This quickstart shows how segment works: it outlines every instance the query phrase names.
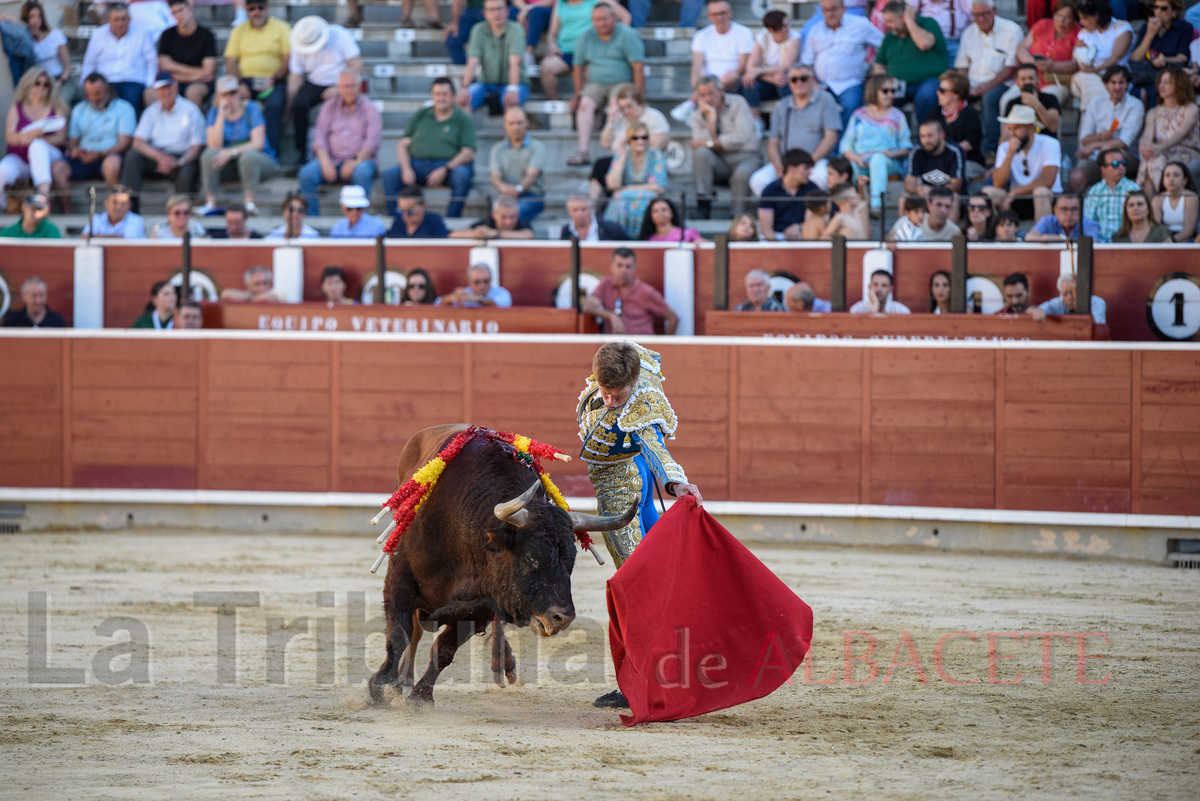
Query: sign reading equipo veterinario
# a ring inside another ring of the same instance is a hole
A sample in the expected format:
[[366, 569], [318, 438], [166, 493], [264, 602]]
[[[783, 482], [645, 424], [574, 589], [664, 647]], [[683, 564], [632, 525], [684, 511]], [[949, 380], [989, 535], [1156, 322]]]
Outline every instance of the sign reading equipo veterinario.
[[564, 333], [576, 333], [577, 317], [575, 311], [547, 308], [457, 308], [428, 305], [399, 306], [353, 305], [330, 307], [324, 303], [294, 304], [206, 304], [205, 326], [211, 328], [242, 329], [266, 331], [310, 331], [323, 332], [435, 334]]

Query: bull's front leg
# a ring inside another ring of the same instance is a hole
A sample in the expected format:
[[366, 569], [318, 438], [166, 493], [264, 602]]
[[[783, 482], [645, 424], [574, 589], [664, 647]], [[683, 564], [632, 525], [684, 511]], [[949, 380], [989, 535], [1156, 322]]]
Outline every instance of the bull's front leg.
[[[379, 704], [385, 701], [385, 686], [399, 687], [399, 669], [403, 655], [409, 650], [413, 635], [414, 608], [413, 578], [404, 559], [394, 557], [389, 566], [384, 595], [384, 604], [386, 623], [386, 655], [383, 664], [367, 683], [366, 692], [366, 703]], [[411, 663], [409, 669], [409, 681], [411, 685]]]
[[501, 687], [505, 686], [502, 677], [502, 672], [511, 686], [516, 683], [515, 663], [510, 644], [505, 634], [502, 621], [494, 619], [492, 624], [493, 632], [493, 642], [491, 667], [495, 684]]
[[409, 694], [414, 686], [414, 670], [416, 649], [423, 635], [423, 630], [419, 622], [419, 613], [414, 612], [412, 623], [412, 636], [403, 654], [398, 671], [398, 685], [402, 693]]
[[481, 611], [469, 617], [448, 621], [445, 629], [439, 634], [431, 650], [430, 665], [423, 677], [417, 682], [407, 700], [410, 705], [418, 704], [433, 705], [433, 688], [439, 675], [451, 664], [458, 649], [472, 636], [483, 628], [491, 618], [491, 611]]

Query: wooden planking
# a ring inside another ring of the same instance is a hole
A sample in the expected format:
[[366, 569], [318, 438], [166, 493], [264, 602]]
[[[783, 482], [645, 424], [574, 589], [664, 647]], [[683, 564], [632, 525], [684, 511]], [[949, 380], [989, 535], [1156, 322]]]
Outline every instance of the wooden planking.
[[866, 503], [889, 505], [905, 505], [966, 508], [990, 508], [993, 500], [993, 485], [990, 476], [988, 481], [975, 483], [965, 482], [916, 482], [890, 481], [885, 484], [881, 482], [873, 484]]
[[1097, 404], [1072, 402], [1048, 403], [1006, 403], [1006, 421], [1010, 429], [1053, 430], [1077, 428], [1082, 420], [1093, 431], [1128, 431], [1130, 423], [1130, 407], [1127, 397], [1124, 403], [1113, 403]]
[[1123, 430], [1104, 431], [1071, 429], [1053, 429], [1049, 430], [1019, 428], [1006, 431], [1006, 444], [1003, 452], [1009, 456], [1028, 457], [1050, 454], [1069, 454], [1085, 458], [1130, 458], [1132, 451], [1129, 434]]
[[69, 357], [64, 357], [69, 341], [37, 338], [5, 343], [0, 348], [0, 371], [5, 391], [0, 394], [0, 483], [11, 486], [59, 486], [64, 477], [63, 459], [65, 422], [64, 399], [61, 391], [64, 369], [69, 371]]
[[235, 363], [227, 362], [210, 365], [208, 371], [208, 384], [211, 389], [245, 387], [248, 372], [253, 376], [252, 383], [258, 390], [327, 390], [331, 387], [329, 362], [320, 363], [294, 362], [277, 363], [269, 362], [245, 362]]
[[1139, 413], [1134, 422], [1135, 462], [1136, 477], [1132, 484], [1135, 505], [1144, 513], [1200, 514], [1200, 397], [1194, 389], [1200, 378], [1200, 355], [1193, 351], [1180, 352], [1148, 352], [1139, 354], [1137, 379], [1132, 402]]

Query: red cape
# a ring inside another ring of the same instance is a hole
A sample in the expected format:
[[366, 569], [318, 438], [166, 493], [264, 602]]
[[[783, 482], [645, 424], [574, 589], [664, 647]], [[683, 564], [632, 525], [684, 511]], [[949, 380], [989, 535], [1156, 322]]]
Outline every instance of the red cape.
[[658, 522], [607, 584], [610, 642], [618, 683], [634, 714], [620, 717], [626, 725], [696, 716], [766, 696], [788, 680], [802, 662], [812, 640], [812, 609], [690, 497], [683, 497]]

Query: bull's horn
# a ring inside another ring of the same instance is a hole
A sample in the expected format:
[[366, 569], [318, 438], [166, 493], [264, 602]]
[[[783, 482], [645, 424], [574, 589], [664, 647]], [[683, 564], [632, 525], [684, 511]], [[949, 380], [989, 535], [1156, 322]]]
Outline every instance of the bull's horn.
[[624, 514], [617, 516], [605, 516], [586, 514], [575, 512], [568, 512], [573, 526], [573, 530], [577, 532], [585, 531], [592, 532], [610, 531], [622, 528], [629, 524], [638, 511], [638, 503], [634, 502]]
[[495, 517], [503, 521], [507, 521], [518, 527], [523, 527], [528, 517], [528, 513], [523, 509], [542, 485], [540, 479], [534, 482], [528, 490], [518, 497], [507, 502], [496, 504], [494, 510]]

